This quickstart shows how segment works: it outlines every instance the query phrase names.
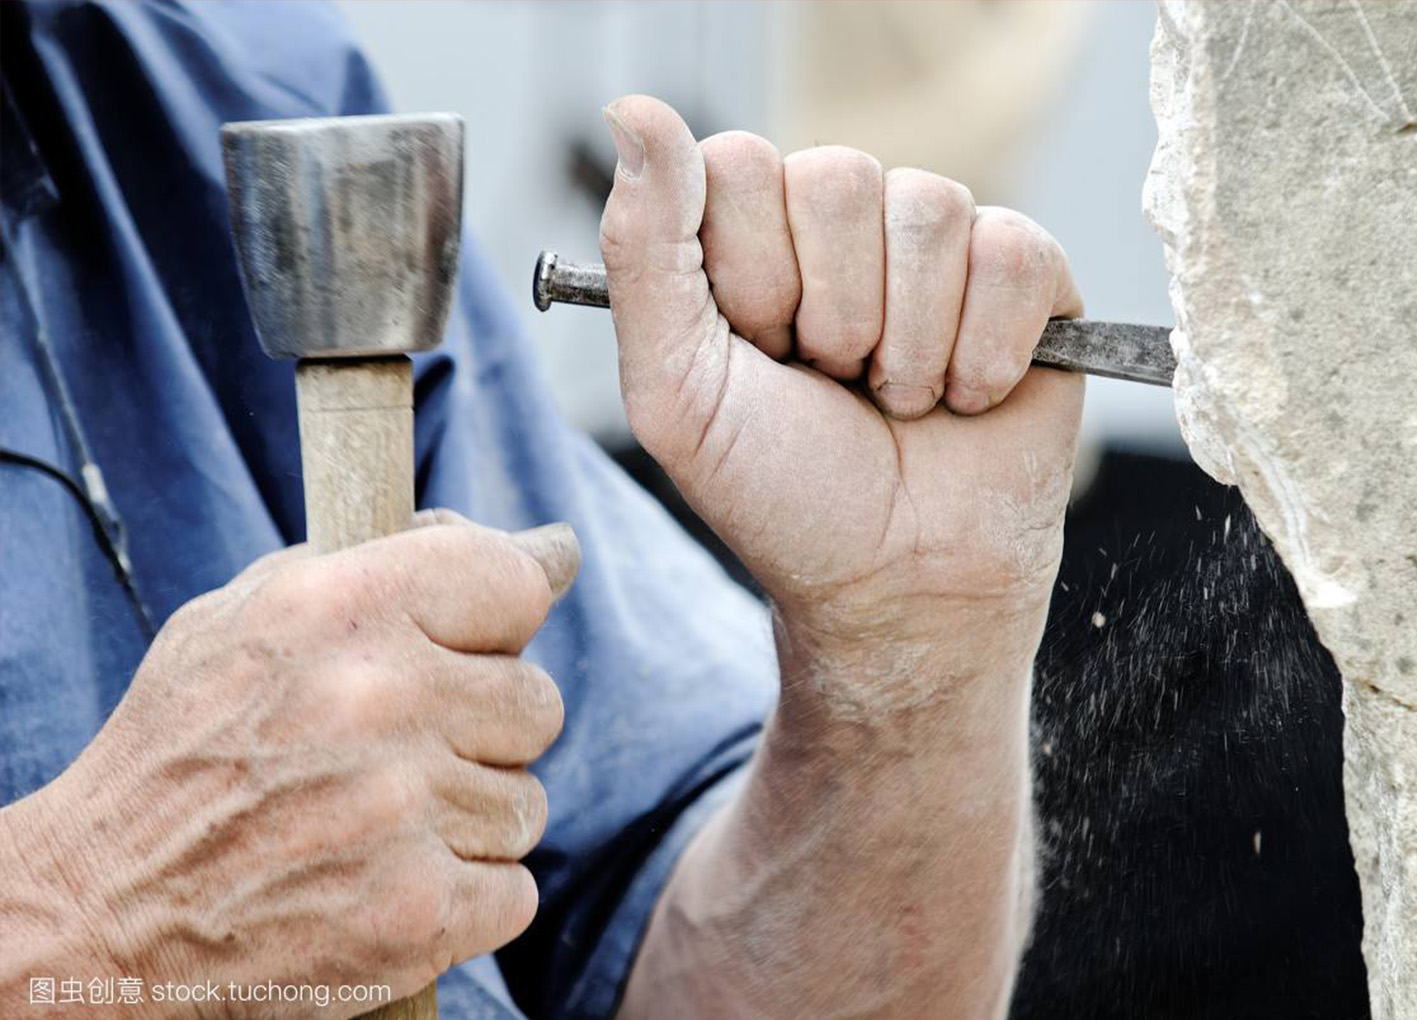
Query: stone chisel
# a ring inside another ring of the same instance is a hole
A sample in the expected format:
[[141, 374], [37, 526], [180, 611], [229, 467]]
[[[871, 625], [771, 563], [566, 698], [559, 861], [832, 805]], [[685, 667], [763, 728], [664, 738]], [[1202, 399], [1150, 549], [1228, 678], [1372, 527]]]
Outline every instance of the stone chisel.
[[[1048, 321], [1033, 355], [1033, 363], [1094, 375], [1166, 387], [1170, 387], [1176, 366], [1169, 339], [1171, 328], [1090, 320], [1054, 320]], [[545, 312], [554, 303], [609, 308], [609, 295], [604, 265], [560, 260], [555, 252], [543, 251], [537, 260], [533, 281], [533, 299], [537, 308]]]

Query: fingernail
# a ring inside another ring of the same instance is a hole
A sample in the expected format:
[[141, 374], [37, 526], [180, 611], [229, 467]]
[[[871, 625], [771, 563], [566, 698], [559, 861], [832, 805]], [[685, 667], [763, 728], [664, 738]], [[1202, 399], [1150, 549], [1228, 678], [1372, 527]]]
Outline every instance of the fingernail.
[[573, 529], [569, 524], [560, 522], [519, 532], [511, 536], [518, 546], [538, 561], [546, 574], [554, 602], [559, 599], [569, 590], [577, 575], [580, 564], [580, 547]]
[[643, 168], [645, 154], [643, 144], [637, 135], [615, 111], [612, 106], [606, 106], [601, 110], [611, 134], [618, 156], [621, 172], [629, 179], [637, 179]]
[[879, 403], [894, 417], [904, 419], [912, 419], [920, 417], [929, 412], [935, 405], [938, 399], [933, 389], [926, 386], [891, 383], [887, 382], [877, 388]]
[[951, 411], [963, 415], [972, 415], [980, 413], [988, 409], [989, 405], [989, 399], [987, 394], [957, 382], [951, 382], [947, 385], [946, 394], [946, 402]]

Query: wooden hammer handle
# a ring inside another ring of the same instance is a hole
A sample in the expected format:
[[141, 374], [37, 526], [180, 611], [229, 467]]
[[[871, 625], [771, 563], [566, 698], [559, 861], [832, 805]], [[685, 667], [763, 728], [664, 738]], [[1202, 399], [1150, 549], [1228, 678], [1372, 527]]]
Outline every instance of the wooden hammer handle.
[[[297, 363], [296, 376], [308, 541], [314, 553], [329, 553], [408, 528], [414, 512], [414, 471], [412, 363], [406, 355], [380, 358], [309, 360]], [[431, 984], [413, 996], [384, 1006], [364, 1015], [379, 1020], [437, 1020], [436, 985]]]

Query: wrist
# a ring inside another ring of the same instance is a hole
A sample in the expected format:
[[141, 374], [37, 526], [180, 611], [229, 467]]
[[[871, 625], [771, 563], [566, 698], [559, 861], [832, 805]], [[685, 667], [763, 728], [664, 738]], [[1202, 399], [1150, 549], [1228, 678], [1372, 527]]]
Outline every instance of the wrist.
[[[140, 979], [145, 986], [156, 977], [132, 935], [137, 920], [112, 897], [116, 872], [107, 861], [96, 858], [106, 826], [94, 812], [102, 809], [102, 798], [85, 789], [82, 764], [77, 764], [39, 791], [5, 808], [0, 828], [0, 873], [6, 876], [0, 896], [0, 913], [5, 931], [1, 965], [6, 1000], [28, 1002], [28, 978], [80, 979], [86, 987], [93, 980]], [[124, 1015], [139, 1020], [158, 1015], [144, 993], [144, 1003], [124, 1007]]]
[[29, 978], [76, 978], [86, 983], [93, 977], [108, 976], [112, 971], [101, 943], [93, 931], [96, 919], [72, 867], [76, 849], [61, 834], [59, 795], [52, 785], [5, 808], [0, 814], [0, 875], [4, 876], [0, 897], [0, 928], [3, 932], [0, 969], [6, 1002], [29, 1002]]
[[1046, 620], [1048, 592], [1001, 600], [966, 600], [951, 598], [898, 598], [853, 605], [823, 599], [811, 607], [778, 603], [773, 606], [774, 633], [783, 679], [783, 701], [822, 702], [821, 709], [830, 709], [840, 697], [873, 714], [925, 708], [936, 702], [954, 702], [981, 689], [997, 696], [1001, 684], [1027, 684]]

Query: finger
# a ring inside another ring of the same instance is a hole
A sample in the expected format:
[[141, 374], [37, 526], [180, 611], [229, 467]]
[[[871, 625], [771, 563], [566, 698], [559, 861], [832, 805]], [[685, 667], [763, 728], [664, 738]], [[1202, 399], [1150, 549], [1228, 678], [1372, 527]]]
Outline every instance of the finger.
[[[268, 554], [257, 559], [232, 579], [231, 586], [243, 590], [251, 588], [257, 583], [283, 568], [307, 559], [313, 554], [307, 543], [299, 543]], [[410, 528], [430, 527], [437, 524], [470, 523], [466, 518], [451, 510], [439, 508], [416, 511], [410, 523]]]
[[504, 534], [469, 522], [416, 528], [309, 561], [307, 583], [319, 589], [312, 597], [338, 592], [345, 596], [338, 609], [349, 614], [355, 630], [360, 612], [408, 617], [431, 641], [455, 651], [519, 653], [544, 621], [552, 599], [547, 569]]
[[990, 415], [999, 419], [999, 433], [1010, 435], [1010, 442], [1032, 451], [1041, 459], [1056, 460], [1045, 456], [1049, 451], [1059, 449], [1061, 444], [1069, 448], [1075, 445], [1081, 417], [1086, 378], [1083, 373], [1042, 366], [1031, 366], [1006, 398]]
[[943, 177], [920, 170], [896, 169], [886, 175], [884, 220], [886, 297], [883, 336], [872, 357], [868, 381], [879, 407], [898, 419], [917, 418], [933, 409], [943, 395], [945, 375], [956, 336], [966, 284], [971, 226], [974, 214], [974, 201], [967, 188]]
[[539, 894], [534, 877], [526, 867], [518, 863], [491, 861], [468, 862], [449, 852], [445, 860], [452, 903], [447, 915], [449, 924], [444, 943], [449, 957], [454, 965], [501, 948], [526, 930], [534, 919], [539, 903]]
[[538, 562], [546, 575], [553, 602], [560, 599], [570, 588], [579, 572], [581, 556], [578, 540], [571, 526], [563, 521], [513, 533], [509, 537], [513, 544]]
[[602, 217], [600, 238], [620, 356], [621, 382], [629, 424], [639, 440], [663, 465], [691, 456], [718, 403], [728, 371], [729, 333], [710, 296], [698, 234], [703, 218], [706, 191], [704, 158], [687, 126], [669, 106], [646, 96], [628, 96], [613, 103], [603, 111], [620, 156], [613, 188]]
[[559, 736], [564, 720], [564, 706], [557, 685], [541, 667], [513, 656], [473, 655], [437, 648], [426, 665], [420, 664], [430, 700], [424, 718], [434, 718], [439, 731], [455, 753], [466, 760], [497, 766], [527, 765], [542, 755]]
[[1028, 369], [1032, 354], [1047, 321], [1051, 316], [1073, 317], [1081, 314], [1082, 305], [1062, 249], [1050, 235], [1030, 219], [1010, 210], [985, 206], [977, 211], [970, 241], [968, 277], [958, 333], [947, 372], [945, 405], [956, 414], [977, 414], [1002, 402]]
[[490, 768], [449, 757], [432, 781], [433, 791], [442, 807], [435, 821], [435, 827], [449, 848], [462, 859], [515, 861], [525, 857], [540, 840], [547, 822], [548, 808], [545, 788], [531, 773], [523, 769]]
[[[546, 573], [551, 590], [553, 602], [559, 600], [569, 589], [577, 576], [580, 565], [580, 547], [573, 528], [564, 521], [506, 534], [512, 543], [536, 559]], [[437, 508], [416, 511], [411, 527], [415, 528], [442, 525], [473, 523], [465, 517], [449, 509]]]
[[880, 164], [869, 155], [846, 147], [830, 146], [795, 152], [784, 161], [786, 209], [802, 281], [802, 295], [796, 318], [797, 347], [800, 359], [837, 379], [848, 380], [861, 376], [866, 359], [880, 340], [883, 322], [885, 249], [882, 220], [883, 182]]
[[801, 284], [785, 207], [782, 158], [775, 147], [763, 138], [746, 132], [735, 131], [714, 135], [700, 144], [706, 171], [706, 204], [700, 233], [705, 267], [716, 305], [735, 331], [777, 361], [785, 359], [792, 350], [792, 325], [801, 294]]

